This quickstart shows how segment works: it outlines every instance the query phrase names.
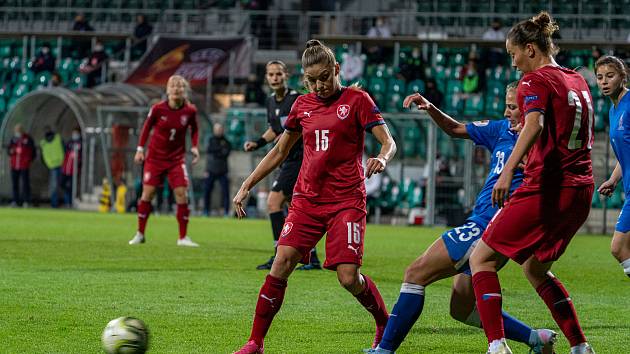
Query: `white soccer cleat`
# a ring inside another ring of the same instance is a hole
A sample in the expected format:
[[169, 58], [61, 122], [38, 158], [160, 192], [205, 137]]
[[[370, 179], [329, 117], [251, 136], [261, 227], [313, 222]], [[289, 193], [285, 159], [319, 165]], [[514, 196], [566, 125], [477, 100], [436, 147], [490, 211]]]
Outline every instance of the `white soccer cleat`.
[[135, 245], [145, 243], [145, 239], [144, 235], [139, 232], [138, 231], [135, 235], [129, 242], [130, 245]]
[[554, 354], [554, 345], [557, 339], [557, 333], [551, 330], [547, 329], [538, 329], [533, 331], [536, 337], [535, 340], [535, 344], [531, 346], [530, 353], [539, 354]]
[[494, 340], [489, 344], [489, 348], [488, 349], [487, 354], [512, 354], [511, 350], [507, 344], [506, 340], [504, 338], [499, 340]]
[[570, 354], [595, 354], [595, 352], [592, 348], [588, 343], [583, 343], [579, 345], [571, 348]]
[[181, 239], [178, 239], [177, 244], [178, 246], [195, 247], [199, 247], [199, 244], [198, 244], [193, 241], [187, 236]]

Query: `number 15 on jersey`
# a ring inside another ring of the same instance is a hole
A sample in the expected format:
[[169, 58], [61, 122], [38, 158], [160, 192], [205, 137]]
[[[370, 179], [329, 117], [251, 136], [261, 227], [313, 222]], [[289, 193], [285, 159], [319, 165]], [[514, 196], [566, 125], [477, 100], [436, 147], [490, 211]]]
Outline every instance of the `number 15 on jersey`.
[[329, 130], [315, 130], [315, 140], [316, 150], [314, 151], [324, 151], [328, 150], [329, 144], [328, 133], [329, 135]]

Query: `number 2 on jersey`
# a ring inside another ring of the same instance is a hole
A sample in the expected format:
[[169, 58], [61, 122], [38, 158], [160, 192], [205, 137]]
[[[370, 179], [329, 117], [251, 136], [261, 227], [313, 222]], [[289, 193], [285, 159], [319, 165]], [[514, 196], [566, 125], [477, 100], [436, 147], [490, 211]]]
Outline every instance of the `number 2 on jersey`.
[[329, 143], [328, 136], [329, 130], [315, 130], [316, 140], [316, 151], [324, 151], [328, 150]]
[[175, 138], [176, 133], [176, 129], [172, 128], [173, 129], [170, 129], [169, 141], [173, 141]]
[[[575, 91], [570, 90], [568, 93], [568, 104], [572, 107], [576, 107], [575, 120], [568, 144], [568, 148], [573, 150], [578, 149], [584, 146], [584, 142], [578, 139], [578, 134], [582, 124], [582, 117], [583, 107], [578, 95]], [[588, 117], [587, 119], [588, 123], [587, 142], [587, 148], [591, 150], [592, 132], [594, 117], [593, 107], [589, 95], [587, 91], [580, 91], [587, 104]]]

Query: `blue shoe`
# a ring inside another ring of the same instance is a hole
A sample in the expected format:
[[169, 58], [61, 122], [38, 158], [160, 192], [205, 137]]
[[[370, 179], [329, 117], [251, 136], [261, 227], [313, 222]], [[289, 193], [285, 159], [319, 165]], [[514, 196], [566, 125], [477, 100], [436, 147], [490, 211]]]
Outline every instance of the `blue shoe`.
[[298, 270], [304, 271], [313, 270], [321, 270], [322, 268], [320, 264], [318, 263], [312, 263], [308, 264], [305, 264], [295, 269]]
[[368, 354], [395, 354], [395, 352], [377, 347], [377, 348], [364, 349], [363, 352], [363, 353]]

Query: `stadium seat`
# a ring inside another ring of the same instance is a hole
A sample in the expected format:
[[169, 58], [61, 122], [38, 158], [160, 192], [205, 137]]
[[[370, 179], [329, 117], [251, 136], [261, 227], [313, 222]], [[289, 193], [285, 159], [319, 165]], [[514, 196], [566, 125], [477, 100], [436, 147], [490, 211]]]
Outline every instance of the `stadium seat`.
[[405, 93], [406, 86], [405, 85], [405, 81], [400, 79], [395, 78], [391, 78], [389, 81], [388, 90], [389, 93], [393, 92], [397, 93], [401, 95]]
[[385, 111], [390, 113], [394, 113], [403, 111], [403, 99], [404, 99], [400, 93], [388, 91], [388, 92], [385, 97]]
[[384, 79], [380, 77], [373, 77], [369, 80], [369, 84], [368, 88], [369, 92], [373, 94], [373, 95], [379, 93], [383, 94], [386, 90], [386, 84]]
[[51, 75], [51, 73], [47, 71], [43, 71], [43, 72], [38, 73], [34, 81], [35, 84], [37, 85], [44, 86], [48, 85]]
[[422, 93], [425, 91], [425, 82], [422, 80], [418, 79], [410, 82], [407, 86], [407, 95], [410, 95], [417, 92]]
[[471, 95], [465, 100], [464, 107], [464, 116], [474, 118], [479, 118], [484, 110], [484, 103], [481, 94], [474, 94], [476, 95]]
[[621, 187], [619, 187], [620, 183], [617, 188], [615, 190], [612, 195], [607, 201], [607, 206], [610, 208], [617, 209], [622, 207], [623, 205], [623, 201], [622, 196], [623, 192]]
[[12, 110], [15, 105], [19, 99], [19, 97], [12, 97], [7, 103], [6, 111], [8, 112], [8, 111]]
[[488, 118], [498, 119], [502, 118], [504, 113], [505, 107], [505, 103], [504, 98], [500, 96], [490, 95], [486, 95], [485, 109], [485, 113]]
[[13, 89], [12, 97], [15, 98], [19, 98], [23, 96], [27, 93], [28, 93], [29, 89], [28, 85], [27, 85], [23, 83], [19, 83], [21, 84], [17, 84]]
[[594, 106], [594, 113], [595, 125], [594, 127], [595, 131], [604, 131], [606, 126], [608, 125], [609, 100], [605, 98], [599, 98], [595, 99]]

